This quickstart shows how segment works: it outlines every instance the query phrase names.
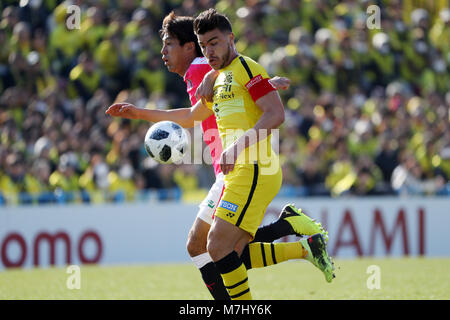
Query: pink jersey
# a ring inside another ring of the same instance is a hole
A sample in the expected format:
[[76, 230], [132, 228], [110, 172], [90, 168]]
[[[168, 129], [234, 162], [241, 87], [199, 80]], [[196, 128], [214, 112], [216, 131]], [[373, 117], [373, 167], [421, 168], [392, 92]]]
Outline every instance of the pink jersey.
[[[222, 144], [218, 132], [216, 120], [214, 115], [212, 115], [202, 122], [203, 138], [210, 151], [211, 156], [213, 161], [213, 165], [216, 175], [221, 172], [219, 162], [222, 151]], [[198, 57], [193, 60], [184, 77], [184, 80], [187, 85], [187, 91], [189, 95], [192, 106], [194, 106], [197, 102], [195, 95], [197, 89], [204, 77], [211, 69], [207, 62], [206, 58], [202, 57]]]

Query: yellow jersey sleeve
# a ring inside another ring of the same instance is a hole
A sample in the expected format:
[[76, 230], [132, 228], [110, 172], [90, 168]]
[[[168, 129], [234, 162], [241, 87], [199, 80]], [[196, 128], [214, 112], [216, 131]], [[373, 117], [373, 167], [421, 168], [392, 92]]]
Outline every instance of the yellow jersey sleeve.
[[236, 72], [236, 81], [240, 83], [244, 88], [248, 82], [260, 74], [264, 78], [269, 78], [269, 76], [265, 69], [262, 66], [252, 59], [248, 57], [240, 56], [239, 58], [242, 68], [239, 68], [239, 72]]
[[241, 85], [248, 91], [252, 98], [254, 102], [268, 93], [272, 91], [276, 90], [269, 81], [269, 76], [265, 69], [259, 64], [253, 60], [247, 57], [239, 56], [241, 66], [236, 74], [236, 81]]

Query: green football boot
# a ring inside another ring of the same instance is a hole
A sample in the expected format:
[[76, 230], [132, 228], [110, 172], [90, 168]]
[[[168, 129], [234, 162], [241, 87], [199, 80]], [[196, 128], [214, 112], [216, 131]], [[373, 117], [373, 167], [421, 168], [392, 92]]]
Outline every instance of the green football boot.
[[330, 283], [335, 276], [334, 271], [334, 265], [329, 256], [328, 255], [325, 242], [321, 234], [315, 234], [315, 235], [299, 240], [304, 249], [308, 252], [305, 258], [320, 270], [322, 271], [325, 276], [326, 281]]
[[293, 231], [297, 236], [301, 236], [306, 235], [310, 236], [318, 233], [322, 235], [325, 242], [328, 242], [328, 232], [323, 228], [321, 224], [310, 218], [310, 217], [303, 213], [301, 209], [297, 209], [293, 204], [287, 204], [282, 210], [279, 218], [287, 221], [291, 226]]

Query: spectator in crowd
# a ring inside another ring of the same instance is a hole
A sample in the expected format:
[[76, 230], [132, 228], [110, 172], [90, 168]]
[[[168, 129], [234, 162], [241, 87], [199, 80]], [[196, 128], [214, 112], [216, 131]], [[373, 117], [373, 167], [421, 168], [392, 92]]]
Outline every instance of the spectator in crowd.
[[[160, 200], [180, 197], [180, 191], [202, 198], [202, 186], [206, 185], [205, 165], [187, 166], [159, 165], [146, 155], [142, 142], [149, 124], [104, 116], [104, 108], [116, 101], [128, 101], [143, 108], [174, 108], [189, 104], [181, 83], [161, 66], [159, 39], [155, 36], [165, 15], [172, 10], [181, 15], [194, 15], [214, 5], [232, 19], [238, 48], [260, 62], [270, 73], [291, 78], [291, 88], [281, 94], [286, 104], [286, 124], [280, 129], [280, 147], [285, 186], [289, 195], [314, 195], [449, 194], [450, 164], [450, 71], [450, 8], [423, 2], [424, 8], [416, 8], [411, 0], [380, 1], [382, 30], [367, 29], [366, 22], [367, 1], [303, 1], [285, 0], [251, 1], [238, 0], [204, 1], [76, 1], [24, 1], [21, 6], [13, 1], [0, 1], [0, 204], [20, 203], [128, 201], [148, 197], [148, 190], [156, 191]], [[80, 29], [66, 27], [68, 4], [79, 5], [81, 14]]]
[[419, 164], [413, 155], [409, 153], [405, 153], [402, 158], [399, 165], [394, 169], [391, 180], [392, 186], [393, 189], [400, 193], [407, 194], [433, 194], [443, 187], [445, 182], [442, 176], [438, 176], [434, 178], [425, 180], [421, 178], [422, 171]]

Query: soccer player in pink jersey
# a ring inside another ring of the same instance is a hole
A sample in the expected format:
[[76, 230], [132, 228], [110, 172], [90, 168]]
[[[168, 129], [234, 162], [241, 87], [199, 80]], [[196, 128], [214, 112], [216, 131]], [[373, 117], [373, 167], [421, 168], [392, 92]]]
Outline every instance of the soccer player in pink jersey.
[[[215, 116], [212, 115], [201, 123], [204, 134], [203, 138], [210, 151], [216, 176], [216, 180], [205, 199], [201, 202], [197, 216], [189, 233], [187, 243], [187, 250], [193, 261], [200, 271], [204, 282], [215, 300], [226, 300], [230, 299], [221, 277], [206, 249], [207, 237], [213, 220], [214, 214], [224, 188], [223, 175], [221, 171], [219, 162], [222, 151], [222, 146], [217, 127]], [[202, 102], [197, 100], [196, 95], [197, 89], [204, 79], [211, 75], [211, 79], [215, 79], [211, 68], [203, 56], [193, 29], [193, 17], [176, 16], [172, 11], [164, 20], [160, 34], [163, 44], [161, 52], [163, 61], [170, 72], [179, 74], [185, 81], [192, 106]], [[186, 128], [193, 127], [194, 123], [190, 118], [191, 108], [185, 108], [169, 110], [152, 110], [140, 108], [128, 103], [117, 103], [112, 105], [107, 109], [106, 114], [117, 117], [146, 120], [152, 122], [157, 122], [166, 120], [175, 122]], [[271, 242], [284, 236], [293, 234], [300, 235], [324, 232], [320, 225], [311, 221], [312, 231], [303, 229], [296, 219], [302, 217], [303, 221], [308, 217], [300, 211], [296, 212], [287, 211], [289, 206], [286, 206], [281, 213], [280, 218], [271, 224], [258, 229], [254, 241]], [[289, 79], [276, 77], [271, 79], [272, 85], [278, 89], [286, 89], [289, 85]], [[248, 255], [248, 250], [244, 250], [243, 255]], [[207, 87], [207, 81], [203, 84]]]

